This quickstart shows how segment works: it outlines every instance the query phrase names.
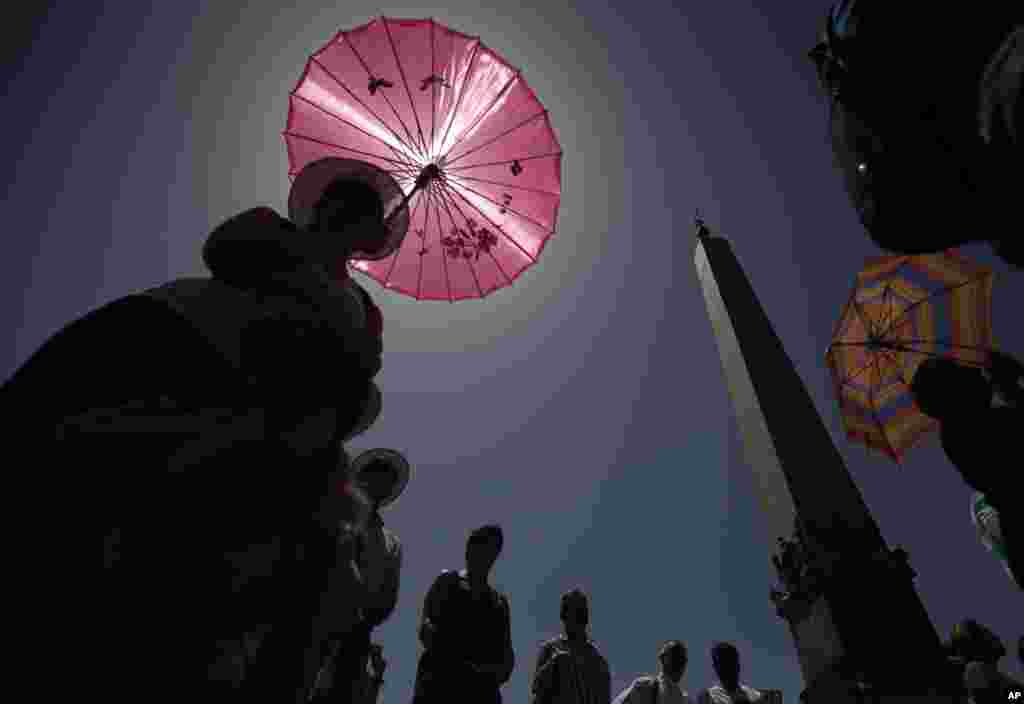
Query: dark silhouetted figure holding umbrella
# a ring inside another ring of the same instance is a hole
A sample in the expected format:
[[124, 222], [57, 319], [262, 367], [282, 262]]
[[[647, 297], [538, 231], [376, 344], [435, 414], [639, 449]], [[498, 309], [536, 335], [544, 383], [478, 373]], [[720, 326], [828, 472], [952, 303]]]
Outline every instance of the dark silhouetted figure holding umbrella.
[[374, 421], [381, 401], [372, 380], [380, 368], [382, 317], [367, 293], [347, 277], [348, 258], [386, 256], [400, 245], [408, 225], [407, 198], [391, 177], [367, 163], [331, 158], [309, 165], [295, 180], [289, 200], [290, 221], [268, 208], [249, 209], [214, 230], [202, 252], [213, 278], [184, 279], [112, 302], [68, 325], [45, 343], [0, 390], [4, 418], [13, 418], [25, 455], [45, 468], [65, 467], [52, 511], [61, 516], [63, 552], [90, 553], [102, 536], [105, 546], [104, 567], [77, 585], [88, 608], [69, 607], [63, 626], [84, 619], [86, 632], [104, 631], [112, 648], [95, 651], [99, 664], [92, 670], [107, 695], [140, 691], [154, 659], [177, 663], [167, 687], [201, 695], [219, 642], [242, 634], [269, 593], [283, 606], [261, 652], [289, 652], [292, 659], [255, 667], [246, 680], [261, 683], [261, 696], [302, 698], [312, 655], [296, 651], [298, 641], [311, 642], [313, 624], [326, 625], [316, 612], [327, 581], [354, 582], [337, 564], [337, 525], [359, 514], [360, 499], [339, 456], [342, 442]]

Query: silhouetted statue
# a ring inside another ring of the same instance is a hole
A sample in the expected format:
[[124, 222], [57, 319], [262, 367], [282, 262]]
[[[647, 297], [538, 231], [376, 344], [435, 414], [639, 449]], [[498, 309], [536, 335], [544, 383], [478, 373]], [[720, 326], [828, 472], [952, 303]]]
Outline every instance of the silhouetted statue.
[[811, 52], [829, 102], [829, 127], [833, 149], [850, 198], [871, 238], [885, 250], [906, 254], [938, 252], [968, 242], [989, 240], [1000, 256], [1016, 267], [1024, 267], [1024, 240], [1020, 226], [1024, 218], [1019, 206], [1019, 183], [1024, 59], [1020, 30], [1024, 16], [1019, 4], [991, 0], [969, 8], [951, 3], [896, 3], [883, 0], [840, 0], [827, 15], [821, 41]]
[[475, 530], [470, 534], [466, 547], [466, 568], [458, 572], [445, 570], [433, 583], [425, 599], [419, 636], [425, 650], [421, 656], [416, 677], [414, 704], [432, 704], [440, 702], [463, 701], [484, 704], [501, 704], [500, 688], [511, 676], [515, 660], [511, 641], [509, 599], [488, 584], [488, 576], [503, 548], [503, 533], [498, 525], [488, 525]]
[[[54, 618], [64, 630], [104, 634], [102, 644], [84, 655], [98, 660], [89, 670], [106, 697], [137, 696], [152, 679], [152, 662], [173, 663], [174, 676], [161, 679], [161, 694], [204, 699], [220, 689], [210, 667], [223, 658], [222, 644], [243, 634], [271, 609], [274, 623], [259, 651], [282, 654], [245, 676], [261, 681], [260, 699], [299, 700], [307, 684], [311, 631], [321, 626], [319, 597], [329, 579], [350, 579], [336, 573], [337, 525], [356, 514], [360, 500], [349, 484], [340, 444], [375, 419], [380, 399], [371, 379], [380, 370], [381, 316], [367, 294], [345, 275], [345, 259], [362, 251], [395, 249], [408, 215], [383, 223], [384, 205], [402, 191], [385, 172], [360, 162], [330, 160], [311, 165], [297, 176], [289, 199], [292, 222], [263, 207], [233, 217], [210, 234], [202, 255], [214, 278], [184, 279], [114, 301], [73, 322], [49, 339], [0, 390], [0, 404], [21, 460], [39, 468], [39, 496], [50, 497], [38, 537], [71, 558], [94, 554], [101, 537], [104, 543], [103, 569], [75, 575], [76, 600], [52, 599]], [[56, 562], [51, 584], [63, 583], [62, 562]]]
[[611, 677], [608, 662], [588, 635], [589, 619], [589, 599], [582, 590], [574, 589], [561, 596], [560, 615], [564, 631], [562, 635], [544, 642], [540, 650], [531, 687], [533, 704], [611, 704]]
[[685, 644], [677, 640], [671, 640], [662, 645], [658, 654], [659, 669], [657, 676], [646, 676], [635, 679], [630, 686], [616, 697], [614, 704], [690, 704], [696, 700], [696, 696], [691, 697], [680, 685], [688, 662], [688, 652]]
[[1020, 385], [1024, 379], [1024, 367], [1006, 355], [995, 352], [987, 374], [980, 369], [959, 364], [950, 359], [931, 358], [924, 361], [915, 373], [911, 386], [916, 404], [922, 412], [940, 421], [941, 442], [947, 456], [970, 487], [984, 494], [989, 504], [998, 511], [1009, 567], [1019, 585], [1024, 577], [1024, 530], [1018, 485], [1022, 477], [1020, 457], [1020, 432], [1024, 425], [1024, 404], [1020, 404]]
[[[393, 613], [398, 598], [402, 557], [401, 543], [393, 532], [385, 528], [379, 511], [397, 500], [409, 482], [411, 471], [408, 461], [397, 451], [379, 448], [361, 453], [352, 462], [352, 478], [365, 492], [371, 503], [369, 515], [364, 527], [354, 537], [359, 548], [356, 560], [366, 591], [358, 621], [346, 632], [332, 634], [330, 653], [324, 668], [330, 685], [321, 688], [314, 700], [327, 702], [334, 701], [358, 704], [374, 704], [382, 682], [384, 664], [382, 647], [371, 642], [372, 631], [379, 626]], [[350, 598], [345, 594], [338, 594], [338, 599]]]
[[733, 644], [725, 642], [718, 642], [711, 649], [711, 655], [713, 668], [719, 679], [719, 683], [702, 691], [697, 698], [697, 704], [741, 704], [759, 702], [763, 699], [760, 692], [740, 683], [740, 657], [737, 649]]

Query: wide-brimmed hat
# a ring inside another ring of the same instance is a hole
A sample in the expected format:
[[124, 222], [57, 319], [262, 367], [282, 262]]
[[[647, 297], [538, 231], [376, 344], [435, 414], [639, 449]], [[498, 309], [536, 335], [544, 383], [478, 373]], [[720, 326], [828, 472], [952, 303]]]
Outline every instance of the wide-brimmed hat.
[[333, 157], [328, 157], [309, 163], [299, 172], [292, 185], [288, 200], [289, 217], [298, 227], [309, 228], [314, 222], [316, 205], [329, 185], [340, 179], [357, 181], [368, 186], [376, 192], [380, 198], [383, 208], [386, 236], [380, 244], [371, 251], [355, 250], [351, 255], [354, 260], [378, 260], [387, 257], [398, 249], [408, 231], [410, 216], [407, 204], [403, 204], [404, 192], [392, 176], [378, 167], [363, 161]]
[[363, 451], [351, 463], [351, 476], [357, 481], [360, 474], [369, 464], [376, 462], [383, 462], [394, 470], [396, 479], [389, 494], [378, 504], [381, 508], [394, 502], [406, 488], [411, 476], [411, 467], [407, 459], [397, 450], [383, 448], [377, 448]]

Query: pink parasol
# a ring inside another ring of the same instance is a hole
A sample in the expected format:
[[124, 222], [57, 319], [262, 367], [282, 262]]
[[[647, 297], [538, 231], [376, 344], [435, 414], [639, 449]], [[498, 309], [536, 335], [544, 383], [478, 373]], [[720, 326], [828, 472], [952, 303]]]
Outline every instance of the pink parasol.
[[510, 284], [537, 259], [555, 229], [561, 190], [561, 149], [545, 109], [517, 70], [474, 37], [458, 33], [431, 20], [379, 18], [350, 31], [342, 31], [310, 59], [292, 95], [285, 135], [292, 179], [309, 162], [330, 156], [364, 160], [389, 172], [406, 192], [411, 218], [408, 234], [397, 252], [379, 261], [353, 261], [351, 266], [387, 288], [420, 299], [451, 301], [483, 297]]

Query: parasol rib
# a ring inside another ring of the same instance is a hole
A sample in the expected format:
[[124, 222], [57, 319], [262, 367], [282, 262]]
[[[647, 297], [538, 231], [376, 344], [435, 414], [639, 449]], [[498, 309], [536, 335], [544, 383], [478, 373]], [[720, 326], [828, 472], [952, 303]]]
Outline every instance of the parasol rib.
[[[453, 303], [450, 276], [448, 271], [447, 258], [442, 250], [441, 257], [444, 271], [449, 303]], [[440, 239], [441, 240], [443, 232], [443, 226], [441, 220], [440, 207], [435, 207], [435, 211], [437, 220], [439, 243], [441, 245]]]
[[[536, 262], [535, 257], [505, 231], [504, 228], [496, 223], [475, 205], [464, 196], [456, 191], [452, 190], [451, 192], [463, 199], [468, 204], [476, 210], [483, 218], [500, 232], [510, 242], [526, 256], [532, 263]], [[444, 180], [442, 180], [442, 188], [448, 193], [448, 186]]]
[[398, 161], [374, 154], [336, 145], [341, 148], [382, 159], [394, 163], [400, 163], [411, 168], [415, 168], [414, 162], [409, 159], [408, 155], [402, 153], [393, 146], [379, 136], [371, 133], [322, 106], [303, 96], [293, 92], [290, 96], [311, 106], [329, 117], [350, 127], [372, 139], [379, 142], [393, 152], [399, 159]]
[[[456, 137], [451, 146], [446, 153], [450, 154], [454, 149], [466, 139], [471, 131], [484, 119], [488, 116], [493, 108], [498, 102], [508, 91], [511, 86], [521, 75], [520, 71], [516, 70], [513, 75], [491, 101], [485, 109], [478, 114], [474, 121], [464, 128]], [[460, 156], [453, 160], [457, 160]]]
[[[431, 139], [430, 146], [428, 150], [428, 159], [433, 160], [434, 156], [433, 150], [435, 145], [435, 122], [436, 118], [437, 84], [433, 80], [431, 83]], [[435, 24], [432, 17], [430, 23], [431, 64], [431, 75], [436, 75]]]
[[449, 160], [446, 160], [446, 168], [467, 156], [487, 147], [530, 123], [547, 114], [547, 109], [528, 118], [481, 144]]
[[[490, 218], [477, 207], [460, 194], [451, 192], [463, 199], [466, 203], [472, 207], [491, 225], [529, 258], [533, 261], [535, 261], [525, 249], [524, 249], [499, 226], [493, 222]], [[499, 272], [504, 276], [508, 285], [510, 285], [515, 281], [505, 270], [491, 251], [487, 249], [487, 253], [491, 258]], [[443, 183], [440, 186], [443, 193], [448, 193]], [[455, 203], [454, 198], [450, 201], [462, 213], [461, 209]], [[464, 212], [462, 217], [466, 218]]]
[[[336, 83], [344, 90], [385, 129], [404, 147], [411, 153], [414, 151], [413, 146], [409, 144], [384, 120], [353, 91], [349, 88], [347, 84], [339, 78], [329, 69], [315, 57], [310, 60], [317, 65]], [[388, 145], [393, 151], [395, 147]]]
[[[398, 164], [398, 162], [380, 156], [367, 153], [313, 137], [292, 132], [286, 130], [283, 134], [287, 137], [303, 140], [334, 148], [380, 159]], [[388, 173], [404, 175], [410, 175], [412, 172], [403, 167], [399, 169], [391, 169]]]
[[464, 165], [452, 168], [445, 167], [447, 172], [494, 166], [506, 165], [510, 165], [516, 162], [520, 162], [545, 158], [558, 157], [562, 156], [562, 152], [558, 151], [534, 156], [509, 159], [495, 162], [484, 163], [478, 164]]
[[560, 197], [559, 193], [512, 184], [474, 177], [459, 175], [457, 178], [461, 181], [471, 181], [493, 185], [502, 186], [500, 187], [515, 189], [542, 195], [547, 195], [555, 197]]
[[[438, 151], [441, 152], [450, 132], [452, 126], [459, 111], [466, 92], [466, 80], [464, 78], [460, 86], [458, 99], [454, 108], [448, 117], [448, 124], [444, 136], [438, 146]], [[465, 76], [470, 76], [477, 59], [479, 48], [481, 45], [479, 38], [476, 38], [471, 57], [465, 72]]]
[[[472, 261], [467, 258], [463, 259], [469, 268], [472, 275], [480, 297], [484, 295]], [[454, 228], [459, 228], [449, 206], [449, 199], [442, 195], [442, 202]], [[456, 206], [468, 227], [468, 219], [462, 211]]]
[[502, 204], [468, 186], [456, 182], [449, 179], [443, 179], [453, 190], [461, 188], [474, 194], [491, 203], [499, 208], [503, 208], [508, 211], [533, 224], [545, 230], [551, 235], [554, 231], [548, 230], [548, 226], [510, 207]]
[[382, 17], [382, 21], [400, 74], [408, 97], [410, 106], [415, 120], [422, 150], [422, 154], [427, 157], [429, 153], [425, 141], [417, 111], [410, 91], [407, 78], [397, 52], [397, 48], [392, 37], [386, 18]]
[[900, 318], [904, 317], [918, 306], [935, 298], [952, 292], [968, 284], [981, 282], [986, 278], [992, 276], [992, 272], [986, 272], [974, 279], [969, 278], [962, 282], [952, 286], [947, 286], [937, 291], [930, 293], [925, 297], [914, 302], [903, 311]]
[[[418, 153], [423, 156], [413, 136], [399, 115], [395, 107], [383, 90], [379, 93], [391, 110], [398, 122], [402, 127], [409, 139], [408, 143], [403, 142], [407, 148]], [[372, 80], [377, 78], [370, 69], [366, 62], [359, 53], [348, 37], [348, 31], [343, 34], [344, 40], [366, 72], [368, 77]]]

